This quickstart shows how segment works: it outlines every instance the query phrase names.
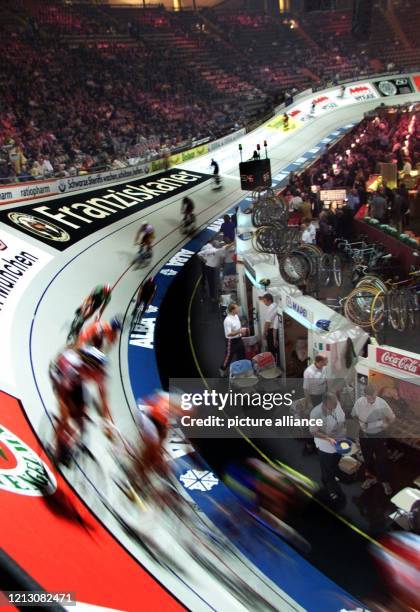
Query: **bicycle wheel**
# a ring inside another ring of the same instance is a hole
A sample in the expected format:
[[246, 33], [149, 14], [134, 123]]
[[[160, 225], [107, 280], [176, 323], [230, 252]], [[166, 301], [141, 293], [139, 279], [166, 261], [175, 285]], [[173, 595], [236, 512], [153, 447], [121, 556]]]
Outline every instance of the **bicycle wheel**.
[[321, 286], [327, 286], [330, 284], [331, 276], [332, 260], [332, 256], [328, 254], [324, 254], [319, 258], [318, 269], [318, 274], [319, 282]]
[[403, 326], [405, 329], [405, 314], [402, 313], [402, 308], [401, 293], [398, 289], [390, 290], [389, 297], [389, 318], [392, 328], [397, 331], [403, 331]]
[[408, 324], [411, 329], [415, 329], [417, 326], [418, 299], [418, 295], [415, 288], [411, 288], [407, 290], [408, 295], [407, 300], [408, 308], [407, 306], [408, 318]]
[[380, 331], [384, 328], [387, 318], [387, 294], [381, 293], [377, 293], [373, 300], [371, 309], [370, 322], [372, 329], [376, 332]]
[[306, 244], [299, 246], [298, 251], [303, 253], [309, 258], [311, 267], [310, 276], [315, 276], [318, 274], [320, 257], [322, 256], [322, 250], [314, 245], [309, 245]]
[[305, 244], [298, 247], [302, 250], [305, 250], [310, 252], [313, 254], [318, 256], [322, 256], [323, 252], [321, 248], [316, 245], [312, 244]]
[[298, 254], [303, 256], [308, 262], [309, 270], [308, 276], [310, 277], [316, 275], [318, 267], [317, 256], [314, 256], [312, 251], [307, 250], [301, 246], [298, 248], [293, 250], [290, 254]]
[[309, 277], [310, 266], [306, 257], [304, 257], [302, 253], [292, 253], [279, 258], [279, 267], [281, 276], [290, 284], [297, 285], [305, 281]]
[[367, 286], [376, 288], [384, 293], [388, 292], [387, 291], [387, 286], [380, 277], [373, 275], [365, 275], [357, 284], [355, 288], [367, 287]]
[[406, 296], [405, 299], [407, 314], [408, 329], [415, 329], [416, 325], [416, 302], [415, 297], [412, 291], [408, 289], [404, 292]]
[[346, 317], [356, 324], [364, 328], [370, 328], [371, 324], [371, 313], [373, 301], [379, 291], [375, 288], [371, 287], [369, 288], [359, 288], [355, 289], [348, 295], [344, 305], [344, 312]]
[[332, 273], [334, 282], [337, 287], [341, 287], [343, 278], [342, 277], [342, 269], [341, 258], [337, 255], [333, 255], [332, 260]]

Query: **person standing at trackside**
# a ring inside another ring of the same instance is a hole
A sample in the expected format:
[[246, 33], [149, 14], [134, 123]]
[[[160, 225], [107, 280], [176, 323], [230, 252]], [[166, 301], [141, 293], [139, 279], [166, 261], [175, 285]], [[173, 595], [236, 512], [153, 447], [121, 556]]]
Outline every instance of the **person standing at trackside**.
[[228, 313], [224, 321], [224, 330], [226, 341], [226, 351], [223, 363], [219, 370], [219, 374], [222, 376], [226, 376], [226, 371], [232, 361], [241, 360], [245, 358], [245, 350], [242, 337], [247, 332], [246, 328], [242, 328], [238, 314], [239, 312], [239, 308], [236, 303], [230, 303], [228, 307]]
[[369, 384], [365, 387], [364, 395], [355, 402], [352, 412], [352, 416], [358, 419], [360, 427], [360, 446], [364, 458], [366, 470], [369, 474], [361, 485], [363, 489], [368, 489], [379, 481], [382, 485], [386, 495], [390, 495], [392, 491], [391, 487], [388, 481], [387, 454], [386, 440], [384, 439], [383, 435], [388, 427], [395, 419], [395, 415], [387, 402], [383, 399], [377, 396], [376, 391], [373, 385]]
[[322, 398], [322, 402], [314, 407], [310, 414], [310, 419], [322, 419], [323, 423], [322, 426], [311, 426], [310, 431], [314, 438], [314, 442], [317, 449], [320, 462], [322, 482], [331, 500], [335, 501], [342, 496], [342, 492], [336, 480], [338, 473], [338, 464], [340, 459], [340, 455], [335, 448], [336, 438], [343, 437], [345, 433], [345, 415], [336, 397], [333, 393], [325, 393]]
[[381, 222], [385, 221], [387, 210], [387, 201], [384, 196], [384, 189], [378, 189], [371, 199], [370, 206], [370, 215], [374, 218]]
[[227, 213], [223, 217], [223, 223], [221, 226], [220, 230], [223, 234], [224, 239], [228, 242], [231, 243], [234, 241], [235, 237], [235, 226], [231, 218]]
[[259, 298], [267, 308], [265, 314], [265, 318], [263, 331], [267, 344], [268, 351], [271, 352], [277, 363], [278, 339], [278, 326], [277, 305], [274, 301], [273, 297], [271, 293], [267, 293]]
[[309, 366], [305, 369], [303, 377], [304, 379], [303, 386], [306, 402], [314, 407], [319, 405], [322, 401], [322, 397], [327, 391], [327, 370], [328, 358], [325, 353], [318, 353], [315, 358], [314, 363]]
[[201, 250], [198, 255], [203, 265], [203, 277], [204, 283], [207, 282], [210, 300], [216, 303], [218, 299], [219, 285], [220, 281], [219, 274], [220, 266], [225, 256], [226, 250], [231, 245], [229, 244], [219, 248], [208, 242]]
[[213, 175], [217, 176], [218, 174], [219, 176], [219, 166], [217, 162], [213, 159], [212, 158], [210, 166], [213, 167]]

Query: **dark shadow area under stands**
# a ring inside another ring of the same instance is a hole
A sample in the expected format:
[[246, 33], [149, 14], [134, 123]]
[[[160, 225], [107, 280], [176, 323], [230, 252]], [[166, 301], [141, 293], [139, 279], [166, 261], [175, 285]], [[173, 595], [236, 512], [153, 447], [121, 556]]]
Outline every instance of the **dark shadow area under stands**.
[[[311, 501], [300, 513], [289, 517], [288, 521], [311, 543], [312, 549], [307, 556], [308, 561], [335, 582], [354, 596], [362, 600], [372, 598], [379, 602], [383, 595], [383, 584], [368, 553], [369, 541], [328, 511], [315, 501]], [[167, 386], [170, 378], [200, 378], [191, 349], [189, 337], [188, 312], [195, 287], [201, 272], [201, 268], [195, 256], [176, 277], [161, 307], [156, 330], [156, 349], [158, 365], [163, 386]], [[199, 289], [195, 295], [191, 309], [191, 330], [193, 344], [201, 370], [206, 377], [216, 377], [224, 351], [224, 339], [221, 315], [218, 308], [203, 300]], [[336, 512], [343, 512], [348, 520], [375, 537], [388, 527], [387, 516], [392, 505], [378, 486], [364, 493], [360, 488], [360, 482], [343, 486], [346, 498], [346, 506]], [[271, 439], [255, 441], [272, 460], [280, 459], [316, 481], [320, 474], [319, 465], [316, 455], [302, 456], [302, 442], [297, 440], [281, 440]], [[193, 443], [215, 472], [220, 473], [228, 461], [256, 455], [255, 451], [243, 439], [195, 439]]]

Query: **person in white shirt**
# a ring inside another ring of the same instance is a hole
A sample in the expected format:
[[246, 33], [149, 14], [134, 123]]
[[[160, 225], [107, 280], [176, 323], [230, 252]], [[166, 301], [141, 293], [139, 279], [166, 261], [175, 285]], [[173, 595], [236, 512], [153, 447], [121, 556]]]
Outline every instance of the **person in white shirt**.
[[322, 419], [323, 423], [322, 426], [311, 426], [310, 431], [314, 438], [315, 445], [318, 450], [318, 454], [320, 462], [322, 482], [331, 500], [335, 501], [343, 494], [336, 479], [340, 455], [335, 448], [336, 440], [345, 436], [345, 415], [336, 397], [333, 393], [327, 393], [323, 395], [322, 402], [313, 408], [310, 414], [310, 419]]
[[314, 363], [309, 366], [305, 369], [303, 377], [304, 379], [303, 386], [306, 402], [311, 404], [313, 407], [318, 405], [322, 400], [322, 396], [327, 390], [327, 371], [328, 358], [325, 353], [319, 353], [315, 358]]
[[412, 170], [412, 165], [409, 159], [405, 159], [404, 161], [404, 165], [402, 171], [403, 174], [409, 174]]
[[241, 323], [238, 315], [239, 311], [237, 304], [231, 303], [228, 307], [228, 314], [224, 321], [224, 330], [226, 341], [226, 349], [224, 359], [219, 371], [221, 376], [225, 376], [227, 369], [232, 361], [240, 360], [245, 358], [245, 350], [242, 338], [247, 333], [247, 329], [241, 327]]
[[278, 324], [277, 305], [274, 301], [273, 297], [271, 293], [267, 293], [259, 298], [267, 308], [265, 314], [265, 318], [263, 332], [267, 342], [268, 351], [272, 353], [277, 363], [278, 341]]
[[198, 255], [203, 264], [203, 282], [207, 281], [210, 300], [217, 303], [219, 290], [219, 272], [220, 266], [224, 259], [227, 247], [230, 247], [230, 244], [217, 249], [213, 244], [207, 243], [200, 251]]
[[303, 223], [303, 230], [301, 239], [304, 244], [315, 244], [316, 240], [316, 232], [315, 228], [311, 222], [308, 221]]
[[367, 472], [365, 481], [361, 485], [363, 489], [367, 489], [378, 482], [381, 482], [384, 490], [387, 495], [391, 494], [392, 490], [388, 480], [386, 439], [384, 439], [383, 435], [388, 427], [395, 419], [395, 415], [390, 407], [385, 400], [377, 396], [374, 385], [369, 384], [365, 387], [364, 395], [355, 402], [352, 412], [352, 416], [358, 419], [360, 427], [360, 444]]

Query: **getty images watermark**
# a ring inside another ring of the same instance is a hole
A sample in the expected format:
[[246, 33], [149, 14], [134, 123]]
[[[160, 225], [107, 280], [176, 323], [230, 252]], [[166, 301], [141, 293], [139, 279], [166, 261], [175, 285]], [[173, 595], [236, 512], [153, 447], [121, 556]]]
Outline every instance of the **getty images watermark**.
[[[272, 383], [270, 390], [250, 388], [231, 388], [227, 380], [208, 380], [205, 388], [201, 380], [171, 380], [170, 393], [176, 401], [181, 410], [178, 421], [186, 436], [198, 438], [215, 438], [238, 437], [244, 434], [250, 437], [307, 437], [307, 427], [323, 426], [321, 419], [312, 419], [309, 413], [304, 415], [296, 411], [296, 406], [300, 406], [298, 399], [303, 396], [302, 381], [294, 381], [286, 386], [282, 383], [282, 388], [276, 388]], [[245, 385], [253, 381], [244, 380], [239, 383]]]
[[[169, 390], [180, 410], [177, 421], [187, 438], [233, 438], [245, 435], [250, 438], [308, 438], [316, 427], [322, 431], [329, 412], [333, 407], [318, 409], [322, 403], [321, 395], [306, 394], [302, 379], [289, 379], [261, 380], [251, 375], [235, 381], [224, 379], [209, 379], [204, 382], [200, 379], [171, 379]], [[376, 395], [387, 403], [395, 415], [394, 421], [380, 424], [377, 409], [367, 409], [364, 417], [375, 429], [373, 435], [379, 438], [411, 439], [413, 443], [420, 438], [420, 421], [417, 416], [420, 400], [418, 387], [406, 381], [398, 389], [382, 380]], [[364, 386], [358, 381], [351, 385], [342, 379], [328, 379], [325, 384], [325, 391], [331, 393], [344, 413], [348, 424], [353, 423], [351, 431], [357, 431], [363, 424], [353, 410], [357, 398], [364, 396]], [[312, 409], [317, 406], [318, 410], [312, 415]]]

